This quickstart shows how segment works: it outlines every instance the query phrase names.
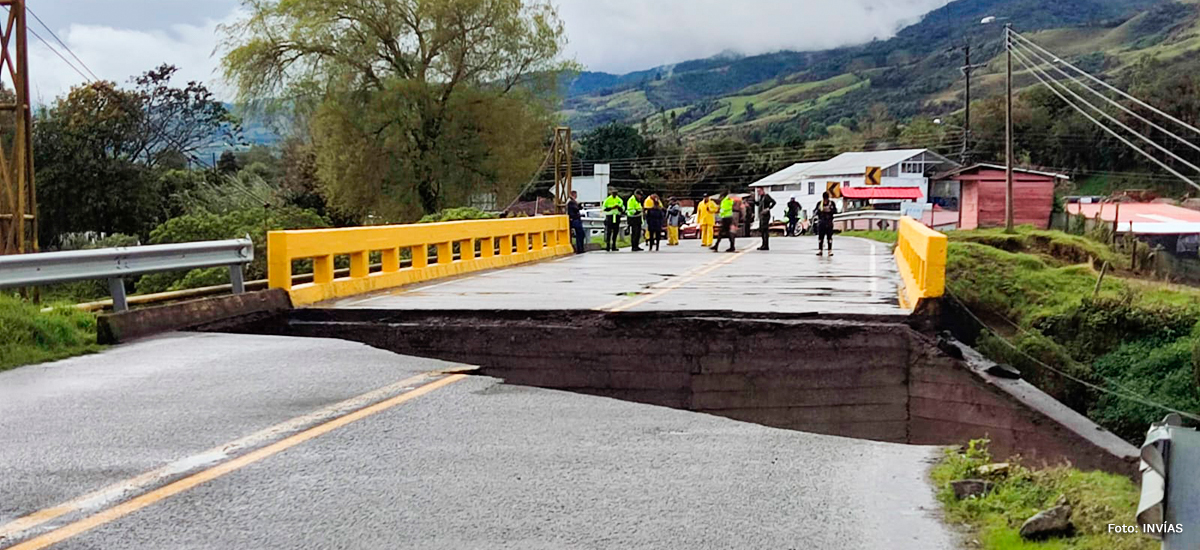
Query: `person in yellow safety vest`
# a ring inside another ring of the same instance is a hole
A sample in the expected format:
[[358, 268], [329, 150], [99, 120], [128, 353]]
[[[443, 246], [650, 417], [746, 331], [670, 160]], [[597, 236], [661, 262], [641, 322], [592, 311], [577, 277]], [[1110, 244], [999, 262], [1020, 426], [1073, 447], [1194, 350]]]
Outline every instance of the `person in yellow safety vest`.
[[642, 236], [642, 215], [644, 208], [642, 203], [643, 199], [641, 189], [634, 192], [629, 198], [626, 205], [626, 212], [630, 229], [632, 244], [632, 252], [639, 252], [644, 250], [640, 247], [640, 243]]
[[610, 189], [610, 193], [603, 203], [603, 208], [605, 215], [605, 250], [609, 252], [614, 252], [618, 251], [618, 242], [620, 230], [620, 219], [624, 209], [624, 202], [619, 196], [616, 190]]
[[714, 230], [718, 208], [717, 204], [709, 197], [705, 197], [697, 207], [697, 222], [700, 228], [701, 243], [703, 247], [711, 247], [714, 239]]
[[725, 252], [736, 252], [735, 237], [733, 227], [735, 202], [733, 196], [728, 192], [722, 193], [719, 212], [719, 216], [721, 221], [721, 229], [715, 244], [710, 248], [715, 252], [719, 251], [721, 242], [724, 238], [728, 238], [730, 242], [730, 248]]

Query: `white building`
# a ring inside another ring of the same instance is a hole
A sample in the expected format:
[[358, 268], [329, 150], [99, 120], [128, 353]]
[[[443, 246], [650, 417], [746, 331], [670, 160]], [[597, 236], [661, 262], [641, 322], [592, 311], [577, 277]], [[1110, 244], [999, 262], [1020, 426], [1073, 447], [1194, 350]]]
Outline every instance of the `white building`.
[[586, 205], [601, 204], [608, 195], [611, 173], [611, 168], [609, 164], [596, 164], [593, 168], [593, 176], [581, 176], [572, 178], [572, 189], [578, 193], [578, 199], [580, 203]]
[[[848, 200], [860, 204], [870, 204], [880, 208], [898, 210], [905, 204], [925, 204], [930, 201], [931, 193], [930, 176], [959, 166], [958, 164], [926, 149], [909, 149], [885, 151], [845, 153], [824, 162], [797, 164], [752, 184], [751, 188], [765, 188], [778, 203], [773, 212], [774, 219], [784, 219], [788, 202], [793, 195], [806, 212], [812, 212], [830, 183], [840, 183], [844, 199], [838, 201], [840, 209], [844, 211]], [[883, 172], [881, 184], [875, 188], [864, 185], [867, 167], [880, 167]]]

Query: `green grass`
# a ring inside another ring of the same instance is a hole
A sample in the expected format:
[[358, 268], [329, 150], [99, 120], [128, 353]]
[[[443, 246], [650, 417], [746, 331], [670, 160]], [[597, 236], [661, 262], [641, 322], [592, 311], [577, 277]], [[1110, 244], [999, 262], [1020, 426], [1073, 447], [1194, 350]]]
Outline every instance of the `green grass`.
[[0, 371], [24, 365], [57, 360], [98, 351], [102, 348], [96, 344], [96, 320], [93, 314], [79, 311], [69, 306], [54, 309], [43, 313], [40, 306], [9, 296], [0, 296]]
[[893, 231], [850, 231], [842, 233], [843, 236], [863, 238], [885, 243], [894, 244], [897, 242], [898, 234]]
[[[1008, 473], [989, 478], [995, 484], [993, 491], [982, 497], [957, 501], [949, 485], [952, 481], [980, 478], [977, 469], [992, 462], [984, 442], [973, 442], [965, 449], [948, 451], [946, 457], [931, 473], [949, 523], [968, 525], [984, 550], [1149, 550], [1158, 548], [1157, 542], [1137, 534], [1111, 534], [1107, 532], [1109, 524], [1134, 525], [1139, 488], [1126, 477], [1099, 472], [1083, 472], [1066, 466], [1036, 470], [1013, 464]], [[1024, 521], [1038, 512], [1055, 506], [1061, 496], [1073, 507], [1072, 521], [1076, 528], [1075, 536], [1039, 542], [1024, 541], [1019, 535], [1019, 527]]]

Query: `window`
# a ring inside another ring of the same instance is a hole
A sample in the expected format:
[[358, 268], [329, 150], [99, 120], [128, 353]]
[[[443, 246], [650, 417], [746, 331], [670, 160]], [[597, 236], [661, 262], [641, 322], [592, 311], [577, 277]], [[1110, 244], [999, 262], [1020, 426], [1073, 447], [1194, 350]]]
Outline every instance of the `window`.
[[905, 174], [924, 174], [924, 167], [923, 163], [919, 162], [904, 162], [901, 166], [901, 172]]
[[815, 182], [808, 182], [808, 194], [810, 195], [814, 195], [815, 193]]

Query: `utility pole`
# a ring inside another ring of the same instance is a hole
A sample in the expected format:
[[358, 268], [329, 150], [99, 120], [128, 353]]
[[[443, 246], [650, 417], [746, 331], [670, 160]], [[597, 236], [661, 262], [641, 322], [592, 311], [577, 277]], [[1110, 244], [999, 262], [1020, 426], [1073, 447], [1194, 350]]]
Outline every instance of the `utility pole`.
[[1014, 192], [1013, 177], [1014, 167], [1013, 124], [1012, 53], [1012, 24], [1006, 24], [1004, 34], [1007, 63], [1006, 88], [1006, 233], [1014, 233]]
[[573, 163], [572, 140], [572, 133], [570, 127], [557, 127], [555, 131], [555, 135], [553, 147], [555, 182], [555, 208], [560, 213], [564, 213], [572, 188], [572, 167]]
[[37, 214], [31, 138], [32, 134], [32, 115], [29, 90], [25, 0], [0, 0], [0, 5], [8, 8], [8, 21], [0, 31], [0, 81], [7, 79], [12, 86], [14, 97], [12, 102], [0, 103], [0, 121], [12, 126], [11, 136], [10, 145], [5, 145], [6, 139], [0, 139], [0, 254], [17, 254], [37, 251]]

